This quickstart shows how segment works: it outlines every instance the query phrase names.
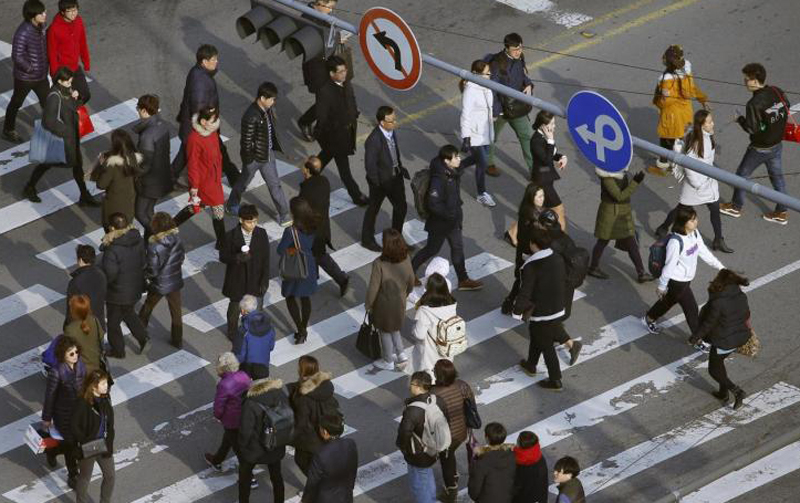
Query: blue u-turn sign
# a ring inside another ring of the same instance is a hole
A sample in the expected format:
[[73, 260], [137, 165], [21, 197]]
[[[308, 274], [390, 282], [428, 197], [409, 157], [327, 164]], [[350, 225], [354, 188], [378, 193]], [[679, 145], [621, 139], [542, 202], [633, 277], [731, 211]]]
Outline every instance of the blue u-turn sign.
[[632, 159], [632, 141], [629, 128], [620, 113], [612, 103], [600, 94], [592, 91], [580, 91], [570, 99], [567, 109], [567, 121], [568, 127], [574, 141], [582, 153], [596, 166], [604, 171], [615, 172], [621, 171], [628, 167]]

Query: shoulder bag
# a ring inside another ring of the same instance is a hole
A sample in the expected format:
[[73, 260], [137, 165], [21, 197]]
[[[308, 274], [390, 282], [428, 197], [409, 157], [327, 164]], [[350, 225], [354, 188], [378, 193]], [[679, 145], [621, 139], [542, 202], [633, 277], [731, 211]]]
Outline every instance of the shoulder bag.
[[279, 263], [279, 267], [280, 275], [283, 280], [302, 280], [308, 278], [308, 268], [307, 261], [299, 242], [299, 237], [296, 228], [292, 225], [291, 230], [294, 247], [289, 247], [281, 257]]
[[[79, 444], [84, 459], [106, 454], [109, 452], [106, 440], [108, 427], [107, 423], [104, 427], [104, 433], [102, 438]], [[92, 412], [99, 416], [100, 414], [92, 406]], [[101, 422], [104, 421], [101, 416]]]
[[463, 399], [463, 409], [466, 427], [470, 429], [480, 429], [482, 425], [482, 421], [479, 414], [476, 402], [469, 394], [465, 388], [465, 383], [460, 383], [460, 388]]
[[[66, 163], [66, 157], [64, 140], [60, 137], [49, 131], [42, 124], [42, 120], [35, 120], [34, 131], [30, 141], [29, 161], [32, 163], [45, 164], [62, 164]], [[62, 104], [60, 96], [55, 92], [48, 95], [56, 95], [59, 99], [58, 106], [57, 121], [63, 123], [60, 115]]]
[[381, 349], [380, 334], [378, 330], [371, 322], [369, 318], [369, 313], [365, 313], [365, 317], [359, 330], [356, 343], [356, 348], [365, 356], [373, 360], [380, 358], [382, 354]]

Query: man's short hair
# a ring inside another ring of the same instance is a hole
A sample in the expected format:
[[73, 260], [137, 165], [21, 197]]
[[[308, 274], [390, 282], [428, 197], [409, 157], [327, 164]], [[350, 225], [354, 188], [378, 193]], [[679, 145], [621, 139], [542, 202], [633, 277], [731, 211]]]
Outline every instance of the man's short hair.
[[428, 372], [422, 371], [417, 371], [412, 374], [410, 379], [410, 383], [424, 390], [425, 392], [429, 391], [432, 385], [432, 380], [431, 376]]
[[484, 434], [489, 445], [495, 446], [500, 445], [504, 443], [507, 436], [507, 431], [505, 427], [501, 424], [497, 422], [491, 422], [486, 425], [484, 430]]
[[109, 218], [109, 222], [110, 226], [115, 230], [120, 230], [125, 228], [129, 226], [129, 221], [125, 213], [117, 212], [112, 214]]
[[452, 160], [454, 156], [458, 155], [458, 150], [455, 146], [451, 145], [446, 145], [441, 147], [438, 154], [439, 159], [443, 161]]
[[136, 108], [141, 109], [145, 111], [151, 116], [156, 115], [160, 108], [160, 100], [158, 96], [151, 94], [146, 94], [139, 97]]
[[90, 245], [83, 244], [79, 244], [76, 248], [76, 258], [82, 261], [87, 264], [94, 264], [96, 257], [96, 252], [94, 247]]
[[243, 220], [247, 221], [252, 220], [258, 218], [259, 214], [257, 209], [255, 205], [251, 204], [244, 204], [241, 205], [238, 213], [238, 217]]
[[553, 468], [554, 471], [559, 471], [565, 474], [570, 474], [573, 478], [577, 477], [580, 473], [580, 466], [577, 460], [570, 456], [565, 456], [558, 460], [557, 460]]
[[203, 60], [208, 60], [219, 55], [218, 49], [214, 46], [209, 44], [203, 44], [197, 49], [196, 54], [196, 60], [197, 64], [201, 64]]
[[388, 115], [392, 115], [394, 113], [394, 109], [389, 106], [383, 105], [378, 108], [376, 114], [376, 118], [379, 122], [384, 120]]
[[517, 33], [513, 32], [505, 35], [503, 42], [505, 48], [516, 47], [520, 47], [523, 43], [523, 38]]
[[332, 56], [327, 59], [326, 68], [329, 73], [332, 73], [336, 72], [339, 66], [347, 66], [346, 61], [342, 57], [338, 56]]
[[278, 90], [275, 84], [271, 82], [265, 82], [259, 85], [257, 93], [257, 98], [262, 98], [266, 99], [275, 98], [278, 96]]
[[37, 16], [45, 12], [46, 8], [44, 4], [39, 0], [26, 0], [23, 6], [23, 17], [25, 21], [30, 22]]
[[758, 63], [750, 63], [745, 65], [742, 69], [742, 73], [749, 79], [756, 79], [762, 86], [766, 81], [767, 74], [765, 68], [762, 64]]
[[67, 10], [73, 8], [78, 8], [79, 6], [77, 0], [59, 0], [58, 4], [58, 8], [59, 12], [63, 13]]
[[258, 304], [256, 297], [248, 294], [243, 296], [239, 303], [240, 310], [248, 314], [257, 310]]

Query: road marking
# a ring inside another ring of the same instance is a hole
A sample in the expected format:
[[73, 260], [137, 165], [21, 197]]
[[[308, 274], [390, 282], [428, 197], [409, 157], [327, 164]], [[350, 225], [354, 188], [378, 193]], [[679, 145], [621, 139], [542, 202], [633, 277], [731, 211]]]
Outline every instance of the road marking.
[[0, 41], [0, 60], [3, 60], [12, 56], [12, 45], [2, 41]]
[[[0, 299], [0, 326], [4, 325], [32, 312], [64, 298], [63, 294], [54, 291], [40, 284], [35, 285]], [[0, 373], [0, 382], [4, 378]]]
[[581, 13], [563, 11], [556, 8], [556, 4], [549, 0], [495, 0], [500, 3], [504, 4], [528, 14], [541, 14], [555, 23], [564, 26], [568, 28], [572, 28], [592, 20], [592, 17]]
[[[113, 405], [118, 405], [188, 374], [209, 365], [207, 361], [183, 350], [179, 350], [173, 354], [116, 378], [111, 392], [111, 396]], [[0, 427], [0, 454], [3, 454], [24, 444], [23, 435], [29, 424], [41, 419], [41, 410], [28, 416]]]
[[45, 351], [51, 342], [47, 342], [35, 348], [26, 351], [0, 363], [0, 389], [18, 381], [40, 372], [43, 367], [41, 356], [42, 352]]
[[[70, 180], [38, 194], [42, 201], [41, 203], [33, 203], [25, 199], [13, 203], [0, 209], [0, 235], [28, 224], [77, 203], [80, 197], [79, 189], [74, 180]], [[102, 192], [95, 186], [94, 182], [86, 181], [87, 188], [92, 195], [96, 195]]]

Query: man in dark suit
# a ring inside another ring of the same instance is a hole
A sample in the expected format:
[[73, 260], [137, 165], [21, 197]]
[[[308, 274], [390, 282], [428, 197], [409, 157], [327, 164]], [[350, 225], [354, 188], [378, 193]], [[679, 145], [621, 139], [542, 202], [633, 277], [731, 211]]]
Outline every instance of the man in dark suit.
[[92, 311], [104, 330], [106, 330], [105, 308], [107, 285], [107, 279], [102, 269], [95, 264], [96, 254], [94, 247], [84, 244], [76, 246], [77, 267], [71, 274], [71, 278], [68, 284], [66, 294], [66, 314], [64, 327], [72, 321], [70, 316], [69, 303], [71, 297], [77, 295], [85, 295], [89, 297]]
[[359, 114], [352, 86], [346, 79], [348, 70], [345, 61], [337, 56], [332, 56], [326, 61], [330, 79], [318, 92], [316, 98], [317, 123], [315, 129], [315, 136], [322, 150], [317, 156], [321, 162], [323, 169], [331, 159], [335, 160], [340, 177], [354, 203], [363, 207], [369, 201], [361, 191], [351, 173], [348, 157], [355, 153], [355, 144], [357, 121]]
[[384, 199], [388, 198], [393, 208], [392, 215], [392, 228], [401, 232], [407, 209], [403, 178], [410, 179], [408, 171], [403, 167], [395, 130], [396, 120], [394, 109], [388, 106], [380, 106], [376, 114], [379, 125], [374, 128], [365, 142], [365, 168], [369, 191], [369, 204], [364, 216], [361, 235], [361, 245], [373, 251], [380, 252], [381, 248], [375, 240], [375, 221]]
[[227, 336], [232, 341], [237, 334], [240, 311], [239, 303], [245, 295], [252, 295], [258, 299], [258, 309], [262, 307], [263, 299], [268, 287], [270, 250], [268, 236], [265, 230], [258, 226], [258, 211], [253, 204], [244, 204], [239, 207], [239, 225], [226, 233], [219, 255], [221, 261], [226, 267], [222, 292], [229, 300], [227, 312]]

